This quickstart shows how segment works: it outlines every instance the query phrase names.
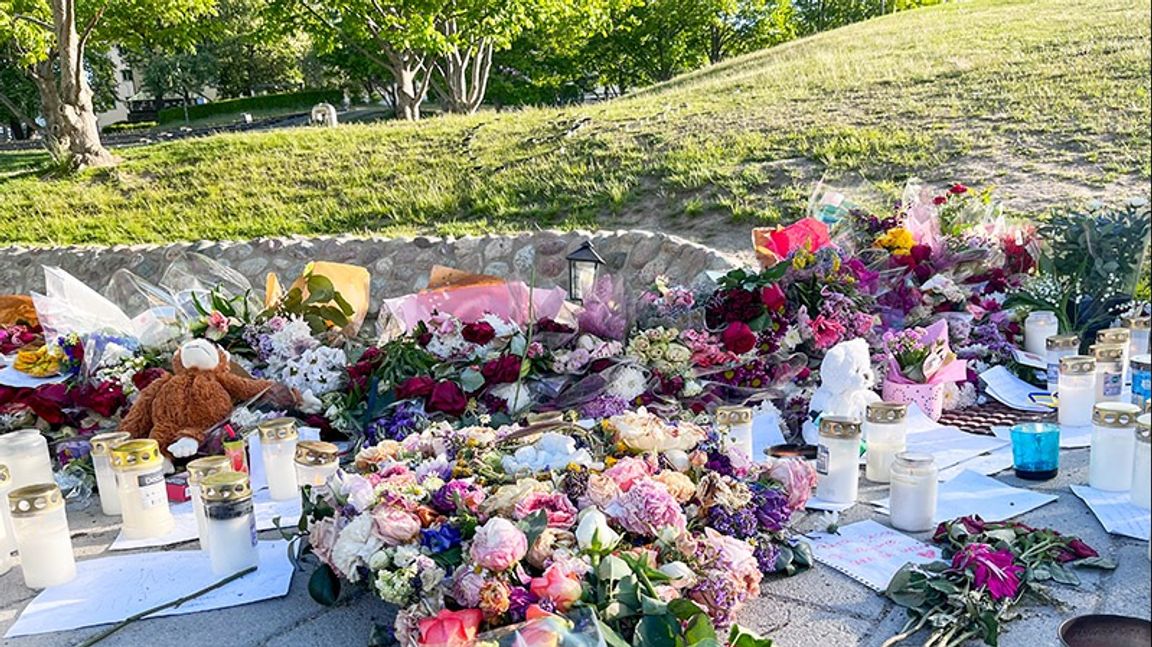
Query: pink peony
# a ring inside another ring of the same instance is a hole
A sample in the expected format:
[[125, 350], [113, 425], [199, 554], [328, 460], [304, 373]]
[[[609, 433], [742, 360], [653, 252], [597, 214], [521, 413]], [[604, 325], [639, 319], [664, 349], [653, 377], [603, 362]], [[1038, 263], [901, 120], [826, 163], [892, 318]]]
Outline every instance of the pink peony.
[[636, 479], [631, 485], [631, 488], [614, 503], [608, 511], [624, 529], [638, 535], [654, 537], [664, 528], [673, 528], [683, 533], [686, 526], [686, 520], [681, 507], [675, 498], [662, 483], [648, 477]]
[[604, 474], [613, 480], [622, 492], [627, 492], [637, 479], [645, 478], [652, 475], [655, 471], [652, 465], [642, 457], [627, 457], [620, 460], [614, 465], [606, 470]]
[[497, 517], [491, 519], [477, 529], [470, 548], [470, 555], [473, 561], [480, 566], [489, 570], [499, 572], [504, 571], [516, 565], [527, 553], [527, 536], [508, 519]]
[[562, 569], [559, 565], [554, 564], [546, 569], [542, 577], [532, 578], [530, 585], [530, 591], [539, 598], [550, 600], [558, 611], [563, 612], [570, 608], [582, 595], [582, 588], [578, 578]]
[[581, 508], [593, 506], [600, 508], [604, 508], [621, 495], [621, 490], [614, 480], [608, 476], [598, 473], [590, 473], [585, 492], [578, 502]]
[[810, 463], [800, 458], [782, 458], [774, 460], [768, 470], [769, 477], [781, 484], [788, 496], [788, 507], [793, 512], [804, 508], [811, 494], [817, 483], [817, 473]]
[[763, 577], [752, 547], [747, 542], [720, 533], [710, 528], [706, 528], [704, 540], [707, 550], [712, 556], [711, 567], [726, 573], [739, 584], [742, 590], [751, 598], [760, 595], [759, 585]]
[[539, 510], [545, 510], [549, 527], [562, 529], [571, 527], [575, 522], [578, 511], [564, 494], [559, 492], [549, 493], [534, 492], [517, 502], [515, 506], [515, 518], [520, 519], [526, 518]]
[[422, 525], [416, 516], [404, 510], [389, 506], [380, 506], [372, 513], [373, 521], [373, 533], [389, 546], [397, 546], [414, 542], [419, 536]]
[[1016, 563], [1013, 553], [1009, 550], [994, 551], [990, 545], [977, 543], [966, 545], [953, 556], [952, 568], [956, 570], [970, 570], [976, 588], [986, 588], [992, 598], [996, 600], [1014, 597], [1017, 593], [1020, 585], [1019, 576], [1025, 569]]

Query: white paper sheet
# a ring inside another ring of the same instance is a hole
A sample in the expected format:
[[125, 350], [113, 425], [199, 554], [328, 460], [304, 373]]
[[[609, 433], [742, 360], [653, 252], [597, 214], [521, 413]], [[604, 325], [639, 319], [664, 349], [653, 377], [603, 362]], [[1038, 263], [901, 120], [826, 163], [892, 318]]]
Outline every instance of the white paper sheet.
[[59, 375], [48, 377], [38, 377], [32, 376], [17, 370], [14, 366], [10, 365], [0, 369], [0, 385], [16, 388], [36, 388], [43, 385], [59, 383], [66, 381], [69, 375]]
[[1009, 407], [1022, 411], [1037, 412], [1050, 412], [1052, 408], [1036, 403], [1030, 396], [1049, 396], [1046, 389], [1035, 387], [1012, 374], [1003, 365], [997, 365], [980, 374], [980, 378], [984, 381], [988, 394]]
[[1129, 492], [1107, 492], [1081, 485], [1071, 485], [1072, 491], [1085, 502], [1107, 532], [1149, 541], [1152, 525], [1152, 511], [1134, 505], [1129, 501]]
[[[153, 547], [169, 546], [197, 540], [198, 532], [191, 501], [170, 506], [175, 522], [173, 530], [163, 536], [146, 539], [126, 539], [121, 532], [109, 548], [110, 552]], [[257, 530], [269, 530], [277, 527], [273, 521], [276, 517], [280, 517], [280, 525], [286, 527], [295, 526], [301, 513], [301, 502], [299, 498], [285, 501], [272, 501], [267, 489], [255, 493], [253, 499]]]
[[940, 425], [923, 416], [932, 426], [925, 424], [914, 417], [910, 407], [909, 428], [906, 440], [906, 451], [933, 454], [938, 469], [944, 469], [1003, 447], [1008, 442], [1003, 439], [992, 436], [973, 434], [964, 432], [955, 427]]
[[938, 480], [942, 482], [949, 481], [965, 471], [971, 471], [990, 476], [1011, 468], [1015, 465], [1011, 445], [1007, 444], [986, 454], [964, 461], [945, 469], [940, 470]]
[[857, 502], [847, 503], [835, 503], [823, 500], [815, 496], [811, 496], [807, 502], [805, 508], [811, 510], [837, 512], [841, 512], [854, 506]]
[[[1028, 489], [1014, 487], [974, 471], [966, 470], [955, 478], [939, 485], [937, 507], [933, 522], [937, 523], [969, 515], [978, 515], [987, 521], [1003, 521], [1035, 509], [1057, 500], [1057, 495], [1042, 494]], [[875, 502], [876, 506], [885, 512], [889, 509], [890, 499], [886, 498]]]
[[[220, 581], [223, 577], [212, 574], [207, 555], [197, 551], [166, 551], [104, 557], [77, 562], [77, 576], [71, 582], [44, 590], [29, 604], [5, 634], [6, 638], [114, 623], [158, 605], [178, 599]], [[271, 541], [258, 544], [260, 562], [257, 571], [176, 607], [163, 610], [149, 617], [169, 616], [232, 607], [286, 595], [289, 589], [293, 568], [287, 554], [287, 541]]]
[[1017, 348], [1013, 348], [1012, 353], [1016, 362], [1025, 366], [1043, 370], [1047, 370], [1047, 361], [1045, 357]]
[[867, 520], [839, 527], [839, 534], [815, 533], [811, 543], [814, 559], [877, 591], [884, 591], [893, 575], [905, 564], [910, 562], [922, 564], [940, 559], [940, 551], [936, 548], [871, 520]]

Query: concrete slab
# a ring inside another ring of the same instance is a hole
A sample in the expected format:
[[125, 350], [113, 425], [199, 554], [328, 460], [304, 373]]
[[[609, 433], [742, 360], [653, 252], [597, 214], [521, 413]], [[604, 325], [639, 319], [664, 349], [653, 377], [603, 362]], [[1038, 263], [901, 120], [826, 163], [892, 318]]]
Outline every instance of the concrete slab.
[[[1019, 518], [1036, 526], [1049, 526], [1080, 537], [1120, 564], [1115, 572], [1079, 571], [1085, 585], [1077, 589], [1053, 585], [1052, 594], [1065, 605], [1062, 609], [1033, 604], [1022, 605], [1023, 618], [1007, 625], [1000, 644], [1006, 647], [1054, 644], [1056, 629], [1064, 619], [1081, 613], [1106, 612], [1152, 619], [1149, 589], [1152, 581], [1147, 543], [1107, 534], [1067, 485], [1086, 481], [1088, 451], [1065, 451], [1060, 476], [1044, 484], [1019, 481], [1008, 472], [997, 477], [1008, 483], [1058, 494], [1059, 500]], [[290, 592], [283, 598], [229, 609], [142, 621], [101, 643], [110, 647], [169, 644], [187, 645], [276, 646], [330, 644], [355, 646], [366, 642], [375, 623], [390, 623], [394, 610], [367, 593], [352, 593], [336, 607], [326, 608], [313, 603], [307, 593], [307, 572], [294, 576]], [[819, 646], [878, 647], [902, 626], [906, 613], [869, 589], [830, 569], [818, 565], [813, 571], [793, 578], [767, 580], [762, 585], [763, 597], [748, 604], [737, 617], [741, 623], [772, 636], [779, 647]], [[100, 514], [92, 508], [68, 512], [78, 558], [90, 558], [104, 553], [116, 534], [116, 521]], [[18, 566], [0, 578], [0, 632], [10, 626], [35, 593], [24, 588]], [[1, 641], [13, 647], [52, 647], [74, 645], [99, 630], [87, 629]], [[888, 520], [863, 503], [840, 515], [841, 524], [868, 518]], [[826, 523], [821, 514], [808, 514], [798, 520], [798, 528], [807, 532]], [[885, 486], [863, 485], [860, 498], [873, 501], [886, 495]], [[909, 638], [904, 645], [923, 644], [924, 634]], [[194, 542], [181, 548], [196, 549]], [[928, 532], [916, 536], [927, 540]]]

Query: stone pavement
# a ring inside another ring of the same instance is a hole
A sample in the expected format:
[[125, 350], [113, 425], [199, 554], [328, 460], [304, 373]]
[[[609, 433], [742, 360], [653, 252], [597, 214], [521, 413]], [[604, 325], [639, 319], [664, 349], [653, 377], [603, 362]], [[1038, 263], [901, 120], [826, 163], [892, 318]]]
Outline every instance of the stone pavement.
[[[1023, 617], [1006, 625], [1000, 644], [1006, 647], [1059, 645], [1055, 630], [1065, 618], [1094, 611], [1150, 618], [1150, 566], [1147, 543], [1106, 534], [1087, 507], [1068, 489], [1069, 484], [1086, 482], [1088, 450], [1064, 452], [1060, 477], [1045, 483], [1020, 482], [1007, 471], [998, 477], [1011, 484], [1031, 487], [1059, 495], [1059, 500], [1019, 518], [1035, 526], [1048, 526], [1077, 535], [1120, 564], [1116, 571], [1080, 570], [1081, 588], [1052, 586], [1053, 594], [1065, 605], [1064, 609], [1024, 604]], [[391, 609], [367, 593], [351, 595], [338, 607], [326, 608], [313, 604], [306, 591], [307, 573], [297, 573], [287, 597], [234, 608], [137, 622], [106, 640], [102, 645], [225, 645], [229, 647], [307, 645], [364, 645], [373, 624], [390, 622]], [[864, 586], [819, 563], [813, 570], [792, 578], [765, 581], [762, 596], [740, 612], [739, 622], [772, 637], [778, 647], [877, 647], [902, 627], [904, 612]], [[83, 560], [103, 553], [114, 538], [116, 526], [96, 511], [69, 512], [78, 557]], [[8, 628], [34, 594], [23, 586], [18, 567], [0, 578], [0, 630]], [[26, 637], [2, 642], [13, 647], [52, 647], [74, 645], [99, 630], [89, 628], [75, 631]], [[840, 516], [841, 525], [876, 516], [870, 505], [858, 505]], [[863, 500], [883, 498], [886, 487], [861, 485]], [[823, 521], [817, 512], [799, 520], [801, 530], [817, 529]], [[924, 634], [906, 640], [905, 645], [921, 645]]]

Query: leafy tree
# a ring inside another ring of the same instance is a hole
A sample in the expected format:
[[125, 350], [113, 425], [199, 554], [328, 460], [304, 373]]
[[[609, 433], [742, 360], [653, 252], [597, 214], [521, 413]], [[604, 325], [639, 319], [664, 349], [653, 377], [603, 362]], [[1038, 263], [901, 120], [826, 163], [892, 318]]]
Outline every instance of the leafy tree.
[[75, 167], [110, 165], [116, 160], [101, 142], [97, 126], [92, 85], [86, 70], [85, 57], [87, 52], [117, 43], [130, 45], [134, 34], [141, 33], [145, 26], [157, 26], [160, 31], [174, 30], [208, 15], [212, 7], [212, 0], [108, 0], [79, 3], [75, 0], [0, 0], [0, 42], [7, 43], [15, 53], [18, 65], [31, 77], [38, 90], [42, 114], [46, 122], [45, 139], [50, 151], [56, 159]]
[[727, 0], [721, 6], [708, 28], [707, 41], [707, 54], [710, 62], [715, 63], [727, 58], [757, 50], [794, 39], [798, 30], [794, 8], [791, 0]]
[[285, 26], [277, 21], [264, 0], [217, 0], [217, 19], [207, 26], [201, 40], [201, 48], [215, 60], [215, 76], [212, 85], [222, 95], [228, 97], [251, 96], [261, 93], [283, 91], [301, 87], [304, 83], [302, 62], [312, 48], [309, 38], [294, 25]]
[[202, 96], [205, 87], [214, 83], [216, 76], [216, 59], [208, 52], [194, 48], [186, 51], [171, 53], [160, 51], [145, 55], [131, 55], [130, 60], [141, 75], [140, 83], [155, 98], [157, 110], [162, 108], [164, 99], [172, 95], [177, 95], [181, 98], [187, 122], [187, 108], [195, 96]]

